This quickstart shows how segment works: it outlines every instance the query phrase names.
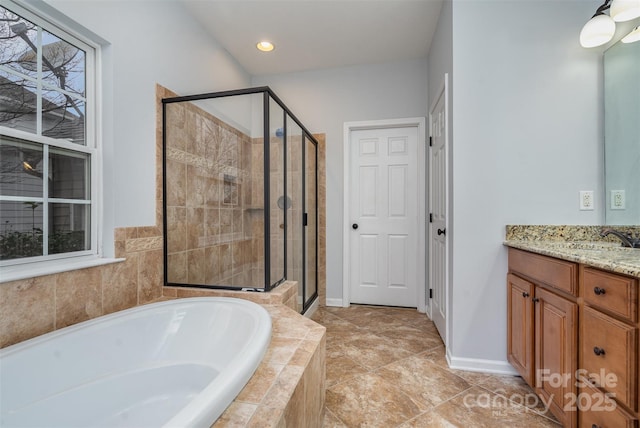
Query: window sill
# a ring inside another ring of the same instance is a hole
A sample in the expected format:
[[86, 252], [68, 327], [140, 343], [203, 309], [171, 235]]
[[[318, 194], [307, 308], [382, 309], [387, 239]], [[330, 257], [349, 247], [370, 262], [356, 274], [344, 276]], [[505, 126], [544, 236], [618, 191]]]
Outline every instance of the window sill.
[[8, 266], [0, 268], [0, 283], [26, 279], [41, 276], [60, 273], [75, 270], [122, 262], [126, 259], [122, 258], [103, 258], [95, 256], [90, 256], [86, 257], [79, 257], [71, 259], [62, 259]]

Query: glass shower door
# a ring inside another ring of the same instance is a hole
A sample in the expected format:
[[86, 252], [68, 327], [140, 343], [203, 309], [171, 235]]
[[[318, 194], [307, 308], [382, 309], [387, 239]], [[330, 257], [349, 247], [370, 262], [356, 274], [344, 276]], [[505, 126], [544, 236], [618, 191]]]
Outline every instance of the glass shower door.
[[304, 227], [303, 222], [304, 205], [302, 179], [304, 168], [302, 155], [303, 139], [302, 129], [287, 115], [286, 119], [287, 129], [287, 194], [288, 198], [287, 219], [287, 279], [298, 282], [298, 299], [297, 306], [298, 312], [302, 312], [304, 295], [303, 258]]
[[305, 265], [304, 298], [304, 311], [308, 306], [317, 295], [317, 285], [318, 277], [317, 272], [318, 230], [317, 181], [317, 146], [311, 139], [305, 138], [305, 160], [304, 158], [305, 184], [305, 244], [304, 261]]

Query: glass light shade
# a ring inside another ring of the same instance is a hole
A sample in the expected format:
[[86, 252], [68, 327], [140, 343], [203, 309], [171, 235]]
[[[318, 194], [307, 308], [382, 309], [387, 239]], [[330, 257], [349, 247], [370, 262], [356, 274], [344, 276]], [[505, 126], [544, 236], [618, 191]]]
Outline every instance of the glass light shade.
[[613, 0], [610, 9], [610, 14], [614, 21], [618, 22], [622, 22], [631, 20], [640, 17], [640, 0]]
[[640, 41], [640, 26], [638, 26], [627, 35], [620, 40], [624, 43], [631, 43], [635, 42]]
[[611, 17], [605, 14], [600, 14], [590, 19], [584, 26], [580, 34], [580, 42], [583, 47], [588, 48], [599, 46], [609, 42], [612, 38], [615, 32], [615, 23]]

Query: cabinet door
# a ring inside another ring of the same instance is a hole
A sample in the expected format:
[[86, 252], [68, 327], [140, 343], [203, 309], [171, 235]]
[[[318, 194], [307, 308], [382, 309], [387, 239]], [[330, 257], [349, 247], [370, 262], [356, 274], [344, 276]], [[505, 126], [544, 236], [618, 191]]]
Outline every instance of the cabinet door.
[[577, 391], [575, 374], [577, 363], [577, 304], [536, 286], [535, 293], [535, 354], [536, 380], [536, 392], [544, 399], [545, 403], [550, 403], [550, 409], [553, 413], [565, 427], [575, 427], [577, 422], [575, 410], [570, 407], [574, 405]]
[[507, 359], [529, 385], [533, 385], [533, 304], [532, 302], [535, 285], [512, 274], [508, 274], [507, 278], [508, 292], [508, 312], [507, 316], [508, 340], [508, 352]]

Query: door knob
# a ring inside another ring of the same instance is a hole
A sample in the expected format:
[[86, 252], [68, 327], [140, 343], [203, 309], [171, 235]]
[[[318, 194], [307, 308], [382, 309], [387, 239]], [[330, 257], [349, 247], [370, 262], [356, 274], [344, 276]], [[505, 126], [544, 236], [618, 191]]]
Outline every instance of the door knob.
[[444, 235], [446, 231], [446, 229], [437, 229], [437, 235]]
[[353, 225], [352, 223], [352, 229], [356, 230], [359, 227], [358, 224], [354, 223]]

